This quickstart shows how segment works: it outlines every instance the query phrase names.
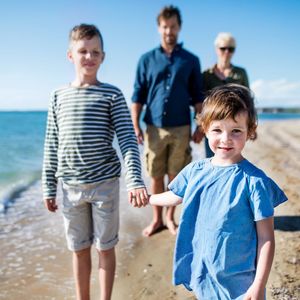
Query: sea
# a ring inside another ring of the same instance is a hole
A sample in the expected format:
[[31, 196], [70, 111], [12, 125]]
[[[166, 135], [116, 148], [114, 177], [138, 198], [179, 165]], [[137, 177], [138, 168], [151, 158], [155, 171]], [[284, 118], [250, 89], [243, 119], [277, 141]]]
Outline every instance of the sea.
[[[43, 157], [43, 147], [46, 127], [47, 111], [1, 111], [0, 116], [0, 241], [1, 253], [0, 276], [1, 288], [0, 299], [22, 299], [30, 284], [32, 290], [37, 289], [31, 299], [40, 299], [41, 293], [47, 292], [49, 299], [73, 299], [73, 284], [70, 279], [71, 265], [65, 268], [63, 262], [66, 249], [61, 216], [58, 212], [54, 218], [43, 206], [41, 184], [41, 173]], [[122, 245], [122, 250], [129, 254], [135, 242], [135, 236], [128, 233], [139, 231], [149, 222], [151, 214], [147, 217], [137, 209], [130, 211], [130, 217], [128, 213], [124, 178], [121, 178], [121, 197], [122, 201], [121, 210], [123, 240]], [[269, 114], [263, 113], [259, 115], [259, 122], [267, 122], [283, 120], [300, 119], [300, 114], [286, 113]], [[57, 285], [56, 274], [60, 275], [61, 291]], [[60, 295], [70, 295], [65, 298], [61, 298]]]
[[[43, 154], [43, 148], [45, 133], [47, 115], [47, 111], [31, 111], [27, 112], [13, 111], [0, 112], [0, 213], [5, 214], [17, 199], [21, 197], [22, 193], [31, 188], [40, 189], [40, 182]], [[300, 119], [300, 113], [263, 113], [259, 115], [259, 122], [293, 119]]]

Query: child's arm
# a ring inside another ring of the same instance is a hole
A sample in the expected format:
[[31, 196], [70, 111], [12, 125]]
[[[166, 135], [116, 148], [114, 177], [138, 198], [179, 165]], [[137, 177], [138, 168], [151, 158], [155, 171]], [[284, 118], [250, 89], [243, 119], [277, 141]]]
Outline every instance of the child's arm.
[[168, 191], [163, 193], [151, 195], [149, 201], [149, 202], [151, 205], [162, 206], [175, 206], [182, 203], [182, 198], [176, 195], [171, 191]]
[[257, 262], [256, 275], [254, 281], [248, 290], [245, 296], [244, 300], [264, 300], [265, 289], [268, 278], [271, 268], [274, 255], [275, 247], [273, 217], [266, 219], [256, 222], [256, 229], [258, 238], [257, 257]]

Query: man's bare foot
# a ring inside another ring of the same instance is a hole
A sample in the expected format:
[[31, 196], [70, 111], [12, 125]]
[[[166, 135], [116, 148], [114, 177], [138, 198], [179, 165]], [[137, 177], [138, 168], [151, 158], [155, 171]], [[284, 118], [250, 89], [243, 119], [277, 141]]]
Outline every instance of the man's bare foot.
[[154, 234], [159, 232], [165, 228], [165, 227], [162, 222], [151, 222], [143, 231], [143, 233], [142, 231], [143, 236], [148, 237]]
[[178, 227], [174, 221], [175, 220], [166, 220], [166, 226], [172, 235], [176, 235], [177, 233], [177, 227]]

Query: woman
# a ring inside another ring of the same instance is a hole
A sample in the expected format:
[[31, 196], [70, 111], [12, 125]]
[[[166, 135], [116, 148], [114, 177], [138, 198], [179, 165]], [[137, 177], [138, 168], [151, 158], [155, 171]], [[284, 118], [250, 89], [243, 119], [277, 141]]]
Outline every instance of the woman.
[[[230, 33], [225, 33], [223, 32], [218, 34], [215, 40], [215, 44], [217, 57], [217, 63], [203, 73], [204, 89], [205, 93], [215, 87], [223, 85], [229, 83], [234, 83], [249, 87], [249, 83], [247, 74], [245, 69], [232, 65], [231, 60], [236, 48], [236, 42], [234, 38]], [[212, 157], [214, 154], [209, 147], [207, 139], [205, 137], [205, 145], [206, 157]]]

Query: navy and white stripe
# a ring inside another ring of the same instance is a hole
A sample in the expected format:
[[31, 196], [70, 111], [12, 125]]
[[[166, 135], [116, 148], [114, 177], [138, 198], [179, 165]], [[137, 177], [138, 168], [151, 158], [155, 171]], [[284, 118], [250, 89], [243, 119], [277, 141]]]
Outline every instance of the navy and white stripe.
[[141, 175], [141, 168], [138, 147], [129, 111], [122, 92], [117, 88], [108, 84], [102, 83], [97, 86], [85, 88], [66, 87], [55, 91], [52, 95], [49, 109], [45, 142], [43, 172], [42, 178], [44, 198], [56, 197], [57, 178], [61, 178], [65, 182], [70, 184], [93, 183], [120, 176], [121, 165], [115, 149], [112, 145], [114, 134], [116, 133], [126, 169], [126, 177], [127, 189], [145, 187]]

